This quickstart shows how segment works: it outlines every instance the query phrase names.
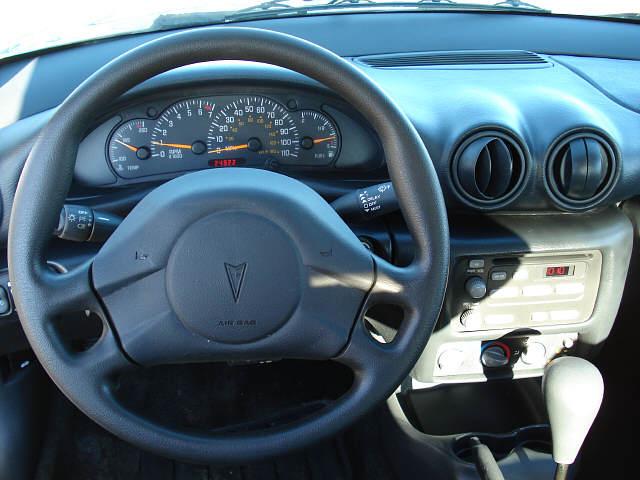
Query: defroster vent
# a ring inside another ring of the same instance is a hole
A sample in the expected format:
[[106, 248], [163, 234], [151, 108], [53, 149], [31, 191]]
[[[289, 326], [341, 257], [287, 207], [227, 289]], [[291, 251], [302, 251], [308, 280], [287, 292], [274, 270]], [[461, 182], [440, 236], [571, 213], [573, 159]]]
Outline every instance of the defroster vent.
[[420, 52], [397, 54], [374, 55], [358, 57], [356, 61], [371, 67], [379, 68], [420, 67], [491, 66], [510, 66], [527, 67], [544, 66], [549, 63], [545, 58], [533, 52], [513, 50], [498, 50], [492, 51], [473, 50], [469, 51], [446, 51]]

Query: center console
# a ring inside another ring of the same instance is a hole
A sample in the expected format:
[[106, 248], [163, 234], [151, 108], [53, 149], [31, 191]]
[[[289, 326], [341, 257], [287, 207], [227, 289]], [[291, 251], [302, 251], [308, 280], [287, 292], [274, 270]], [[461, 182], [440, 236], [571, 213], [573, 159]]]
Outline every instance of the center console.
[[541, 375], [546, 364], [557, 355], [595, 346], [605, 340], [613, 324], [621, 298], [632, 248], [632, 227], [627, 217], [614, 208], [586, 215], [506, 215], [455, 217], [451, 219], [452, 254], [449, 286], [441, 316], [425, 351], [411, 374], [417, 386], [421, 384], [474, 382], [494, 378], [523, 378]]
[[478, 475], [473, 451], [478, 442], [488, 449], [505, 478], [525, 480], [552, 478], [556, 467], [552, 453], [552, 436], [540, 379], [547, 364], [558, 355], [589, 356], [607, 339], [617, 315], [632, 253], [634, 230], [628, 217], [616, 207], [586, 214], [450, 216], [451, 258], [448, 289], [439, 319], [424, 351], [407, 380], [387, 402], [387, 416], [380, 415], [391, 458], [400, 478], [477, 479]]

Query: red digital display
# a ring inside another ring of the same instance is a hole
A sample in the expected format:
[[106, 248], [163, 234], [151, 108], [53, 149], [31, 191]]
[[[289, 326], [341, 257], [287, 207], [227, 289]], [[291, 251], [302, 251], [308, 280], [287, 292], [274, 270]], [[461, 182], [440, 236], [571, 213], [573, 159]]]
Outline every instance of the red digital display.
[[233, 158], [228, 159], [213, 159], [208, 162], [209, 166], [213, 168], [222, 168], [237, 167], [245, 163], [243, 159]]
[[559, 266], [550, 266], [546, 267], [545, 272], [545, 277], [549, 277], [570, 276], [573, 275], [573, 266], [567, 265], [563, 265]]

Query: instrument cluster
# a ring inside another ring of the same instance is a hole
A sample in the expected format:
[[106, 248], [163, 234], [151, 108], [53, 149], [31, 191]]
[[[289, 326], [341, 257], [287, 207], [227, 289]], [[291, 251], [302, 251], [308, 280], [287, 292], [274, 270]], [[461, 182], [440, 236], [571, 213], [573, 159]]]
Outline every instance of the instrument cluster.
[[341, 136], [335, 121], [325, 111], [291, 108], [269, 97], [261, 95], [222, 95], [185, 99], [172, 104], [152, 118], [130, 118], [119, 123], [109, 135], [106, 147], [107, 157], [113, 171], [119, 178], [128, 179], [210, 168], [249, 167], [261, 168], [300, 167], [331, 167], [337, 160], [341, 150]]

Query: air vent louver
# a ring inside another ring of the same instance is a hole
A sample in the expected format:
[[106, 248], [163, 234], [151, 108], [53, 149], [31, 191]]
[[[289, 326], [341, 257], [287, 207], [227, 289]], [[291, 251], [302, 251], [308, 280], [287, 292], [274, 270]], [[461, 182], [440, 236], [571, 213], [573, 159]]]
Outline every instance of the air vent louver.
[[576, 133], [560, 140], [552, 150], [548, 160], [546, 176], [547, 184], [553, 197], [562, 207], [573, 210], [590, 208], [609, 192], [615, 176], [617, 162], [613, 150], [608, 142], [598, 135], [589, 133]]
[[514, 198], [522, 185], [526, 168], [526, 161], [523, 151], [516, 141], [501, 132], [480, 132], [465, 140], [456, 151], [453, 162], [452, 171], [453, 180], [461, 196], [466, 202], [475, 207], [496, 208], [503, 206]]
[[531, 66], [548, 64], [547, 60], [536, 53], [525, 51], [479, 51], [422, 52], [403, 54], [396, 54], [365, 56], [357, 58], [357, 61], [366, 65], [377, 68], [422, 67], [462, 66], [503, 65]]

